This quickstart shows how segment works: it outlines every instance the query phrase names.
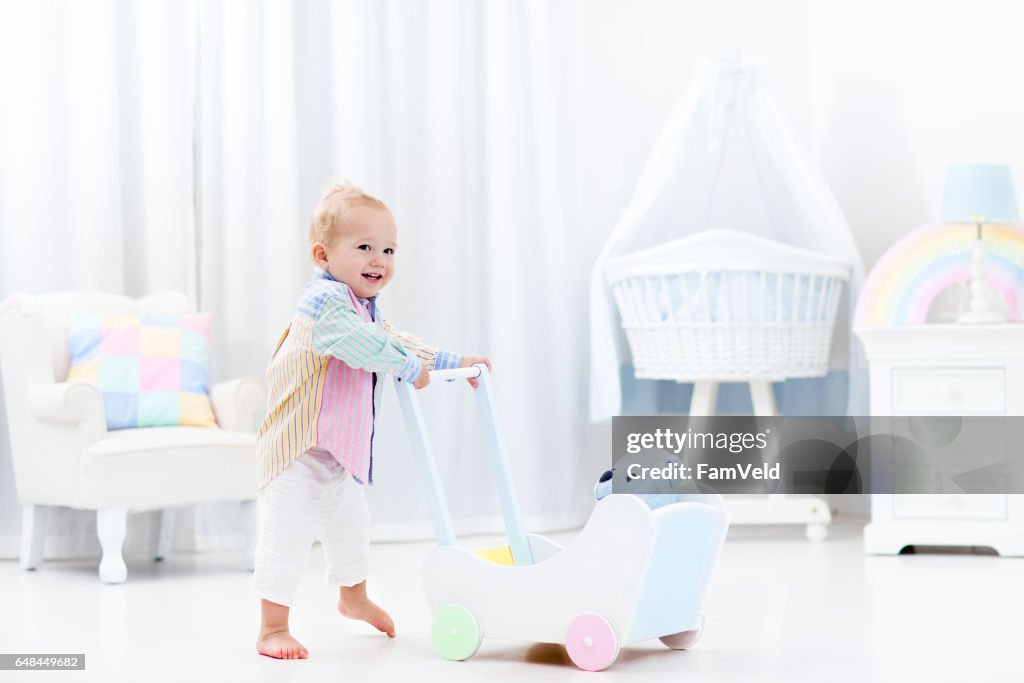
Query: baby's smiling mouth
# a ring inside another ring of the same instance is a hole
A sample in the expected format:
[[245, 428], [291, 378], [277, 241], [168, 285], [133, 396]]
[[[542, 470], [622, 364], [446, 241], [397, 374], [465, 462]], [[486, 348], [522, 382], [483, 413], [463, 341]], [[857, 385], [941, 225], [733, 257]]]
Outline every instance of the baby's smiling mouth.
[[363, 277], [373, 282], [378, 282], [382, 279], [383, 275], [376, 273], [362, 273]]

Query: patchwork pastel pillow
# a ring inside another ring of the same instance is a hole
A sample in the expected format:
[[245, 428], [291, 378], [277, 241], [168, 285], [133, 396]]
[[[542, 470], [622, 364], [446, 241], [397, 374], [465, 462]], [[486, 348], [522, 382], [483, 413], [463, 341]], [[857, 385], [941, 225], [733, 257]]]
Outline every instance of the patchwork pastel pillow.
[[165, 316], [146, 315], [132, 316], [73, 314], [69, 324], [69, 347], [72, 362], [67, 381], [84, 381], [96, 385], [102, 393], [108, 429], [182, 425], [217, 427], [208, 395], [208, 369], [210, 313]]

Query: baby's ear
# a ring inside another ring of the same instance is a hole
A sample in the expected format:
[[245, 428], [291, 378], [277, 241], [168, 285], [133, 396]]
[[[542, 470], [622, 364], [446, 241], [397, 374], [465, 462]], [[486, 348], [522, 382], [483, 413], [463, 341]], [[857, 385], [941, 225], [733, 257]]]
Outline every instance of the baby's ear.
[[311, 259], [318, 265], [326, 261], [326, 249], [324, 244], [320, 242], [315, 242], [311, 248]]

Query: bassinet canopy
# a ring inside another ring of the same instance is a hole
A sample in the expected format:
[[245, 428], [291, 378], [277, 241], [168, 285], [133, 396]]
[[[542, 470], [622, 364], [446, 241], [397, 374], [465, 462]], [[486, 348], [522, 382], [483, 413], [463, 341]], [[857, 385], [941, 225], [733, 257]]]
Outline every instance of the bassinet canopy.
[[[863, 275], [863, 265], [847, 223], [819, 172], [803, 160], [781, 122], [769, 94], [763, 89], [756, 66], [731, 60], [708, 60], [698, 65], [693, 83], [676, 105], [640, 177], [633, 196], [598, 257], [591, 276], [591, 419], [598, 423], [620, 413], [622, 406], [621, 368], [631, 361], [610, 285], [621, 263], [643, 258], [651, 262], [672, 262], [679, 259], [681, 246], [693, 243], [683, 238], [710, 231], [732, 236], [738, 246], [747, 234], [750, 245], [765, 241], [791, 246], [824, 262], [848, 267], [846, 302], [853, 302]], [[830, 368], [849, 371], [850, 355], [845, 344], [834, 344]], [[864, 399], [859, 372], [850, 372], [850, 410]], [[834, 337], [845, 342], [848, 338], [851, 305], [838, 316]]]

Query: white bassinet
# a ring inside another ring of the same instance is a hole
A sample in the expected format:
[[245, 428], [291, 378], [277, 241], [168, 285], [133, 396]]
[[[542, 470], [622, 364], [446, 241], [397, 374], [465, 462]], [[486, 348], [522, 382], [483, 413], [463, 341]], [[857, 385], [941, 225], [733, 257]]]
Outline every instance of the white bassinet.
[[770, 240], [753, 234], [713, 229], [608, 260], [605, 266], [606, 282], [611, 288], [630, 347], [636, 378], [689, 382], [704, 380], [731, 381], [823, 376], [827, 373], [833, 327], [844, 283], [849, 279], [850, 266], [834, 257]]

